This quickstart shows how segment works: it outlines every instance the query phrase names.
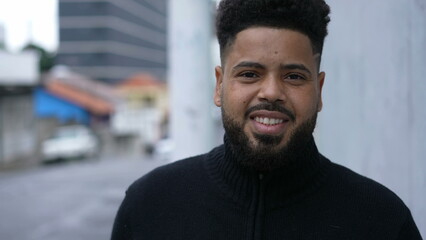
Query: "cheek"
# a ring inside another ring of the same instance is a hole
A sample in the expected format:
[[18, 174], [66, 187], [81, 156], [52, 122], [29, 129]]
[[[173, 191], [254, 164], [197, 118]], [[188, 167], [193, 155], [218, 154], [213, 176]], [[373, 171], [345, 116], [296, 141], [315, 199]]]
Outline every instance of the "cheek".
[[234, 121], [238, 122], [243, 125], [246, 120], [244, 116], [249, 106], [252, 102], [251, 98], [252, 94], [248, 91], [244, 91], [248, 89], [243, 89], [236, 87], [232, 88], [230, 87], [223, 92], [222, 105], [228, 116], [230, 116]]
[[291, 104], [296, 115], [296, 117], [300, 118], [305, 119], [310, 117], [318, 111], [319, 98], [316, 92], [314, 91], [306, 91], [308, 92], [293, 94], [291, 98], [290, 96], [291, 102]]
[[251, 93], [250, 89], [246, 87], [246, 88], [242, 87], [237, 84], [233, 85], [231, 85], [226, 91], [226, 100], [228, 103], [228, 105], [232, 105], [232, 108], [234, 108], [234, 110], [238, 111], [241, 109], [243, 109], [249, 104], [253, 94]]
[[256, 100], [257, 93], [259, 90], [259, 86], [255, 84], [243, 84], [236, 82], [234, 84], [230, 84], [229, 89], [229, 94], [234, 100], [239, 101], [240, 104], [250, 104], [255, 98]]

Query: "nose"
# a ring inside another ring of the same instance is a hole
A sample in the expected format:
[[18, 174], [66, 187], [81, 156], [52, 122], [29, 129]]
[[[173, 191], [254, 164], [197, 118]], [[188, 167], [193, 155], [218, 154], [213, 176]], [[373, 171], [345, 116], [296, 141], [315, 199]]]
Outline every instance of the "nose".
[[260, 89], [258, 93], [258, 97], [260, 101], [275, 102], [280, 101], [284, 101], [285, 99], [284, 91], [282, 90], [283, 86], [281, 86], [279, 77], [272, 76], [268, 76], [270, 77], [265, 78], [261, 83]]

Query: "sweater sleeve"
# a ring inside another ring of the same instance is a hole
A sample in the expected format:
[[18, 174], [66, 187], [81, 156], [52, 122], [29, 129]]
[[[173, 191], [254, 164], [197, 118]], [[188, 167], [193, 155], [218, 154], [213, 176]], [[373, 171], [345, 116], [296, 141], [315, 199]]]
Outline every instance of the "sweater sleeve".
[[418, 229], [414, 221], [410, 211], [408, 210], [407, 218], [405, 222], [400, 230], [397, 240], [422, 240], [422, 238]]
[[111, 240], [127, 240], [132, 239], [130, 225], [128, 221], [129, 217], [128, 215], [129, 203], [129, 197], [127, 193], [126, 192], [126, 196], [118, 210], [113, 226], [111, 238]]

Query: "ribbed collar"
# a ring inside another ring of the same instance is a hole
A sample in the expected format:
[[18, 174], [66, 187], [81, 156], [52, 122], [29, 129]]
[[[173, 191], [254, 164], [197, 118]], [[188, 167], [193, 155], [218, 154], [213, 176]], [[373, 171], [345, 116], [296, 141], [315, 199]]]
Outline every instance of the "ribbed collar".
[[212, 150], [206, 157], [206, 168], [213, 181], [217, 184], [224, 194], [231, 198], [236, 202], [243, 205], [248, 206], [253, 198], [253, 192], [261, 180], [264, 187], [264, 196], [266, 208], [276, 208], [297, 200], [316, 190], [321, 185], [327, 174], [329, 162], [326, 158], [322, 157], [318, 151], [313, 138], [308, 142], [301, 152], [297, 155], [297, 160], [283, 167], [267, 173], [262, 173], [263, 177], [260, 181], [260, 173], [254, 170], [243, 167], [235, 160], [235, 156], [226, 135], [224, 139], [224, 144]]

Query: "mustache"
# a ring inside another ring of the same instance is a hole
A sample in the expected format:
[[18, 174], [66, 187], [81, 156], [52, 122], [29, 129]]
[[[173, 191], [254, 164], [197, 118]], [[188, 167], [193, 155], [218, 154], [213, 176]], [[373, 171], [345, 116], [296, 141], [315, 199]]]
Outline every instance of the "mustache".
[[295, 115], [289, 110], [280, 104], [276, 102], [264, 102], [266, 103], [261, 103], [251, 107], [247, 110], [245, 114], [245, 118], [249, 118], [248, 117], [251, 113], [255, 111], [260, 110], [274, 111], [282, 113], [286, 115], [293, 121], [295, 121]]

